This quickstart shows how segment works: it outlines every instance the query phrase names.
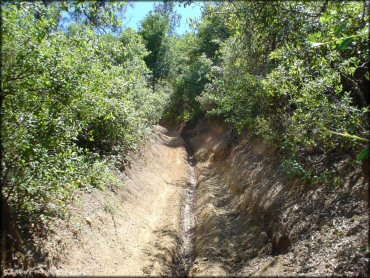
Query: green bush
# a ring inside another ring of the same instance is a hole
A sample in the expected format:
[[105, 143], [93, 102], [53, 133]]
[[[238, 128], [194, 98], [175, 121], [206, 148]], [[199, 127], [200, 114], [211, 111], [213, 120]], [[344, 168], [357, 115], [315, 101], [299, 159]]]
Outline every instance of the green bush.
[[224, 19], [230, 31], [231, 36], [221, 44], [218, 59], [220, 63], [213, 66], [210, 76], [210, 81], [197, 99], [208, 115], [217, 115], [239, 132], [247, 129], [277, 147], [285, 161], [283, 167], [289, 177], [300, 176], [310, 179], [322, 175], [325, 181], [333, 169], [319, 170], [323, 173], [318, 173], [310, 158], [318, 155], [347, 153], [353, 160], [356, 153], [360, 151], [369, 135], [367, 118], [369, 111], [369, 100], [366, 96], [370, 79], [367, 72], [368, 66], [368, 29], [366, 5], [360, 2], [300, 3], [287, 3], [282, 1], [267, 3], [251, 2], [225, 3], [218, 6], [217, 14], [224, 18], [223, 12], [228, 11], [229, 16]]
[[142, 141], [151, 132], [151, 126], [160, 119], [169, 97], [168, 87], [163, 84], [154, 93], [150, 87], [151, 73], [144, 63], [147, 52], [140, 36], [130, 29], [115, 35], [111, 34], [101, 35], [96, 32], [96, 28], [81, 24], [71, 24], [66, 32], [57, 28], [60, 17], [59, 4], [45, 6], [40, 3], [22, 3], [17, 4], [5, 3], [2, 10], [3, 22], [2, 30], [3, 36], [2, 61], [3, 68], [2, 89], [3, 105], [2, 109], [3, 169], [3, 188], [2, 193], [21, 222], [28, 223], [41, 220], [62, 213], [67, 203], [73, 199], [73, 192], [78, 188], [104, 188], [108, 183], [116, 182], [116, 162], [122, 160], [113, 157], [125, 157], [129, 151], [136, 150]]

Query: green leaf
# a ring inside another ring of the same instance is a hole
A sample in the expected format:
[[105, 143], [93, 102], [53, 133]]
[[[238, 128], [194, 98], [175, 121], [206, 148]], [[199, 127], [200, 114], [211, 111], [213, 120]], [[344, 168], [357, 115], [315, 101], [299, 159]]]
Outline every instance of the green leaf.
[[334, 33], [335, 36], [338, 37], [343, 29], [343, 28], [345, 25], [345, 23], [341, 23], [343, 24], [340, 24], [337, 28]]
[[325, 23], [325, 22], [329, 21], [329, 17], [325, 15], [324, 15], [320, 17], [320, 21], [321, 23]]
[[364, 149], [358, 154], [357, 159], [361, 161], [365, 160], [365, 159], [369, 158], [370, 154], [370, 147], [368, 147]]
[[344, 50], [348, 48], [348, 47], [353, 41], [354, 40], [353, 37], [350, 37], [346, 39], [340, 44], [339, 49], [340, 50]]
[[308, 40], [311, 42], [315, 42], [316, 38], [314, 34], [310, 34], [308, 37]]

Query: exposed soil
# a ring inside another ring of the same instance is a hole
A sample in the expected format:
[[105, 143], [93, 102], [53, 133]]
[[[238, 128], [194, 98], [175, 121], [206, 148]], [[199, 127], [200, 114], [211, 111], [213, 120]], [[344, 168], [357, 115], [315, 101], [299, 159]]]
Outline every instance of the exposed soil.
[[[297, 180], [288, 182], [277, 170], [278, 161], [275, 150], [258, 139], [247, 134], [237, 142], [232, 142], [230, 130], [206, 120], [201, 120], [194, 129], [187, 129], [181, 133], [157, 126], [157, 138], [134, 161], [123, 177], [125, 186], [102, 191], [80, 192], [79, 202], [71, 206], [72, 215], [69, 221], [54, 223], [53, 232], [43, 247], [48, 251], [48, 260], [38, 268], [39, 273], [60, 275], [191, 276], [260, 276], [333, 275], [366, 276], [368, 260], [366, 253], [368, 225], [367, 203], [368, 195], [368, 182], [359, 169], [343, 173], [346, 182], [342, 188], [331, 188], [323, 186], [308, 186]], [[18, 273], [13, 271], [9, 275]]]
[[[344, 177], [344, 186], [332, 188], [324, 185], [308, 185], [298, 180], [288, 181], [279, 174], [277, 154], [274, 149], [255, 137], [245, 134], [239, 142], [232, 144], [231, 132], [219, 125], [203, 120], [192, 130], [188, 131], [195, 153], [197, 178], [196, 205], [195, 245], [194, 252], [195, 260], [189, 274], [193, 276], [229, 275], [236, 276], [295, 276], [300, 275], [321, 276], [334, 275], [367, 276], [368, 258], [366, 251], [368, 240], [368, 214], [367, 210], [368, 190], [368, 180], [361, 172], [361, 168], [351, 171], [340, 171]], [[342, 161], [343, 166], [347, 161]]]
[[[175, 131], [171, 132], [159, 127], [158, 129], [159, 137], [149, 150], [144, 151], [143, 157], [135, 162], [124, 180], [125, 190], [110, 198], [114, 212], [102, 212], [102, 206], [110, 202], [104, 197], [94, 194], [85, 195], [91, 200], [83, 200], [83, 210], [76, 215], [85, 215], [91, 219], [91, 227], [84, 225], [80, 232], [81, 236], [76, 238], [69, 236], [68, 259], [61, 264], [55, 274], [68, 275], [74, 274], [95, 275], [161, 275], [170, 274], [172, 270], [172, 263], [179, 244], [180, 236], [181, 210], [182, 198], [184, 190], [188, 185], [188, 168], [187, 157], [183, 141]], [[110, 193], [101, 193], [98, 195], [104, 195]]]
[[172, 267], [178, 255], [181, 230], [181, 209], [184, 192], [189, 185], [189, 166], [183, 140], [176, 131], [169, 131], [161, 127], [157, 127], [158, 136], [151, 146], [143, 151], [140, 156], [135, 158], [130, 169], [126, 171], [124, 178], [124, 187], [102, 191], [96, 189], [89, 193], [81, 192], [79, 198], [79, 202], [71, 206], [72, 214], [70, 220], [56, 223], [53, 228], [53, 232], [45, 246], [49, 253], [49, 262], [47, 266], [40, 266], [38, 274], [47, 272], [58, 276], [73, 275], [127, 275], [131, 276], [146, 275], [170, 275], [173, 271]]

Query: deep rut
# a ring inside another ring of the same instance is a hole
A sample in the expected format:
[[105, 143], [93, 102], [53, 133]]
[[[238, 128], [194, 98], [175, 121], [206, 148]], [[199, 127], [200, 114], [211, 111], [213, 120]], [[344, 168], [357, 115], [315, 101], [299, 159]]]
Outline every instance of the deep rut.
[[176, 263], [173, 268], [173, 275], [182, 277], [187, 276], [190, 268], [194, 260], [194, 248], [193, 243], [194, 239], [195, 217], [194, 209], [195, 201], [195, 193], [197, 182], [195, 171], [195, 160], [193, 156], [193, 151], [191, 145], [185, 140], [185, 147], [187, 151], [188, 155], [189, 171], [189, 183], [187, 188], [184, 194], [184, 198], [181, 216], [181, 239], [179, 249], [179, 259]]

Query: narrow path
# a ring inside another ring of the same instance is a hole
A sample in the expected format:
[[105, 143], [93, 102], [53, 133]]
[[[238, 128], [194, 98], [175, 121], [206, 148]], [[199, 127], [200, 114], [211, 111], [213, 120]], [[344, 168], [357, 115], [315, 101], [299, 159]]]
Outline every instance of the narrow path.
[[[178, 132], [168, 130], [162, 127], [157, 127], [158, 138], [150, 148], [144, 151], [141, 157], [135, 159], [124, 181], [126, 187], [117, 193], [97, 191], [92, 194], [83, 194], [81, 203], [77, 208], [71, 226], [80, 226], [77, 235], [70, 233], [70, 229], [63, 229], [62, 224], [57, 230], [65, 245], [66, 255], [62, 260], [56, 272], [57, 275], [153, 275], [170, 275], [173, 271], [173, 267], [180, 258], [185, 274], [191, 261], [192, 243], [192, 233], [194, 222], [192, 214], [193, 192], [195, 188], [195, 176], [193, 167], [189, 165], [184, 143]], [[85, 218], [89, 219], [90, 224], [82, 223]], [[182, 215], [186, 217], [182, 222]], [[189, 175], [192, 179], [189, 184]], [[113, 204], [109, 210], [109, 204]]]

